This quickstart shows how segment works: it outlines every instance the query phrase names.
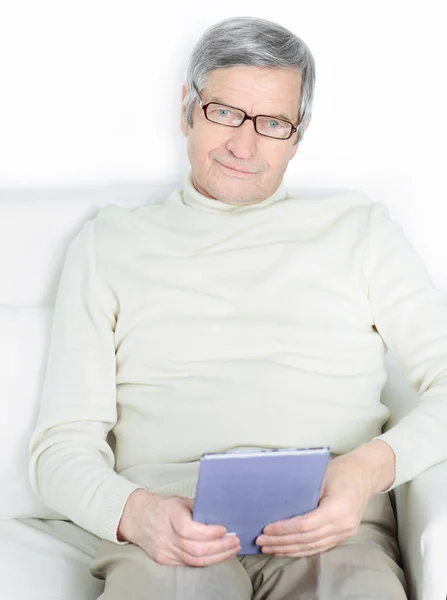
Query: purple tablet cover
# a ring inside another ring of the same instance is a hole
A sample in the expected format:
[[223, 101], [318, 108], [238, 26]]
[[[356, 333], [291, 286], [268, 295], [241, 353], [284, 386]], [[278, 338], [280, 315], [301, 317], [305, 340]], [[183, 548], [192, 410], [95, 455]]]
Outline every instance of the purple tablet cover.
[[234, 532], [241, 540], [241, 554], [256, 554], [261, 552], [260, 546], [256, 545], [255, 541], [267, 524], [312, 511], [318, 506], [324, 476], [331, 452], [328, 447], [303, 449], [268, 449], [257, 451], [241, 451], [224, 453], [206, 454], [201, 458], [199, 476], [193, 513], [193, 520], [207, 524], [216, 524], [225, 526], [228, 533]]

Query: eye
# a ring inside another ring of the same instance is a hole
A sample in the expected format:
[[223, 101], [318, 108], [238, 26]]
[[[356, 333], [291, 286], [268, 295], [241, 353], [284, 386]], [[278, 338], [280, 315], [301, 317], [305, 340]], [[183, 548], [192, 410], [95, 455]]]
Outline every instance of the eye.
[[270, 128], [274, 129], [277, 129], [282, 127], [283, 125], [277, 121], [275, 120], [270, 120], [270, 126], [272, 123], [275, 124], [277, 125]]

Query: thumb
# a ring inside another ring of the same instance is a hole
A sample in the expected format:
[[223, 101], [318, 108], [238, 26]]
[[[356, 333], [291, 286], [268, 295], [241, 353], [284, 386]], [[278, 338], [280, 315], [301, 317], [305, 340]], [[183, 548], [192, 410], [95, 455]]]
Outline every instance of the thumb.
[[190, 511], [192, 513], [194, 505], [194, 499], [185, 497], [184, 499], [184, 503], [185, 505]]

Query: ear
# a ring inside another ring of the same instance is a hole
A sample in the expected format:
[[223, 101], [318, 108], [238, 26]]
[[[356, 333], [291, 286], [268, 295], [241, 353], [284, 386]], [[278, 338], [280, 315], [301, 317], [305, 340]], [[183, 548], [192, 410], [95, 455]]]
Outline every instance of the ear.
[[186, 119], [186, 96], [188, 92], [188, 88], [185, 82], [182, 87], [182, 96], [181, 115], [181, 119], [180, 126], [182, 131], [186, 138], [187, 136], [188, 138], [189, 130], [189, 126]]
[[[298, 143], [299, 144], [294, 144], [291, 146], [291, 150], [290, 154], [289, 159], [290, 160], [294, 157], [297, 151], [300, 144]], [[295, 135], [297, 135], [296, 133]]]
[[[292, 146], [292, 150], [291, 151], [289, 160], [291, 160], [295, 155], [300, 145], [300, 143], [297, 144]], [[305, 128], [304, 127], [304, 131], [306, 131], [312, 119], [312, 117], [311, 117], [308, 122]], [[296, 137], [298, 135], [297, 132], [295, 133]]]

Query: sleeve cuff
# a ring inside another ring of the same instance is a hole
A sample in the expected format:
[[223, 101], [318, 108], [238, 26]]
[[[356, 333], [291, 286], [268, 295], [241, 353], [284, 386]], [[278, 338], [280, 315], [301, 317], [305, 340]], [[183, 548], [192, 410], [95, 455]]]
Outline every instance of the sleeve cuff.
[[425, 468], [419, 463], [415, 444], [412, 441], [412, 436], [405, 431], [400, 431], [398, 425], [382, 434], [374, 438], [386, 442], [392, 449], [395, 455], [395, 478], [393, 483], [385, 490], [379, 493], [385, 494], [389, 492], [400, 485], [410, 480]]
[[139, 485], [127, 480], [123, 477], [120, 477], [120, 484], [111, 496], [107, 504], [100, 528], [102, 539], [113, 542], [119, 545], [126, 545], [130, 542], [118, 540], [117, 535], [118, 526], [124, 510], [126, 502], [131, 494], [137, 489], [145, 489], [144, 486]]

